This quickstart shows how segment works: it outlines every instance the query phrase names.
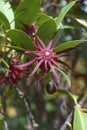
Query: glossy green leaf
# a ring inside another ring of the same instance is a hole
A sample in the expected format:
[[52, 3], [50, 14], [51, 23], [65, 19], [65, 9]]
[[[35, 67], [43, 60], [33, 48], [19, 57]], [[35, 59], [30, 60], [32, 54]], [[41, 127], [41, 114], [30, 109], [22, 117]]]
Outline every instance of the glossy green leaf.
[[16, 27], [20, 28], [19, 27], [21, 23], [28, 25], [32, 23], [36, 15], [40, 8], [41, 2], [41, 0], [23, 0], [16, 9], [15, 13]]
[[0, 47], [4, 47], [16, 50], [21, 51], [25, 51], [25, 49], [17, 46], [13, 46], [0, 44]]
[[47, 98], [49, 99], [53, 99], [58, 97], [59, 96], [69, 96], [73, 101], [75, 105], [77, 104], [78, 96], [73, 94], [67, 90], [65, 90], [61, 88], [57, 89], [57, 91], [55, 93], [51, 94], [47, 94]]
[[81, 111], [80, 109], [76, 108], [75, 109], [74, 117], [73, 130], [87, 130], [87, 114]]
[[57, 52], [59, 52], [69, 49], [73, 48], [72, 49], [79, 45], [81, 43], [87, 41], [85, 40], [74, 40], [72, 41], [66, 42], [59, 45], [55, 48], [56, 53]]
[[61, 30], [58, 30], [55, 36], [54, 36], [52, 44], [54, 45], [59, 41], [63, 34], [64, 30], [63, 29], [59, 29]]
[[68, 91], [69, 98], [70, 96], [73, 100], [75, 104], [76, 106], [78, 102], [78, 98], [80, 98], [76, 95]]
[[3, 38], [4, 40], [5, 33], [4, 35], [3, 28], [7, 29], [5, 27], [6, 27], [4, 23], [4, 27], [2, 24], [2, 27], [0, 24], [0, 45], [1, 43]]
[[1, 12], [0, 13], [0, 24], [4, 26], [5, 29], [9, 29], [10, 25], [8, 20], [5, 15]]
[[65, 78], [68, 83], [69, 87], [71, 87], [71, 83], [69, 75], [65, 73], [61, 70], [56, 67], [55, 67]]
[[37, 34], [44, 42], [46, 45], [49, 41], [50, 40], [51, 40], [55, 33], [57, 28], [56, 29], [56, 24], [54, 20], [52, 19], [48, 19], [50, 20], [46, 20], [46, 21], [42, 23], [37, 32]]
[[67, 13], [74, 5], [77, 1], [78, 0], [74, 1], [73, 1], [69, 3], [69, 4], [62, 8], [59, 14], [56, 18], [55, 21], [56, 19], [57, 28], [59, 28], [62, 21]]
[[7, 35], [12, 41], [16, 46], [21, 47], [25, 49], [33, 49], [34, 47], [31, 39], [27, 34], [22, 31], [15, 29], [11, 29], [13, 30], [9, 30], [7, 33]]
[[43, 13], [38, 13], [35, 18], [36, 22], [37, 20], [37, 24], [39, 27], [42, 23], [51, 18], [51, 17]]
[[[5, 15], [5, 17], [7, 17], [8, 20], [11, 26], [12, 29], [14, 28], [14, 21], [13, 21], [14, 20], [14, 14], [10, 4], [9, 2], [5, 2], [4, 0], [0, 0], [0, 10]], [[13, 22], [12, 21], [13, 21]]]

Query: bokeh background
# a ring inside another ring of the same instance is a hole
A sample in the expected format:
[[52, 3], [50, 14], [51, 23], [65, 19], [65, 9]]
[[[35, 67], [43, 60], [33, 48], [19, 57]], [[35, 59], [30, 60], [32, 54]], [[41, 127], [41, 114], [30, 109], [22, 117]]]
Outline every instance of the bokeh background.
[[[37, 76], [36, 74], [33, 78], [31, 82], [28, 77], [25, 81], [19, 82], [17, 86], [24, 92], [30, 102], [31, 110], [32, 113], [37, 124], [38, 122], [39, 126], [37, 129], [30, 128], [30, 124], [28, 120], [27, 119], [26, 109], [24, 105], [24, 103], [22, 99], [20, 99], [14, 88], [12, 88], [6, 98], [6, 100], [5, 104], [7, 108], [6, 113], [7, 119], [9, 126], [10, 130], [50, 130], [59, 130], [63, 124], [66, 119], [68, 115], [73, 109], [74, 104], [72, 100], [67, 96], [61, 96], [61, 95], [55, 98], [48, 98], [46, 93], [45, 86], [50, 84], [46, 84], [46, 79], [44, 79], [38, 87], [35, 86], [34, 81]], [[81, 97], [87, 93], [87, 42], [80, 44], [80, 46], [75, 49], [68, 52], [70, 56], [64, 61], [67, 63], [73, 68], [74, 72], [72, 72], [72, 73], [68, 70], [70, 74], [71, 82], [71, 86], [69, 89], [70, 92], [79, 96], [80, 101]], [[62, 42], [79, 39], [87, 39], [87, 28], [82, 25], [76, 21], [76, 18], [82, 19], [87, 22], [87, 0], [80, 0], [80, 1], [76, 3], [74, 7], [68, 12], [64, 19], [63, 23], [65, 26], [65, 28], [63, 28], [62, 37], [59, 42], [61, 43]], [[61, 9], [63, 7], [73, 0], [42, 0], [42, 3], [40, 11], [52, 16], [55, 17], [57, 16]], [[22, 0], [7, 0], [10, 2], [13, 9], [14, 11], [17, 6]], [[67, 84], [64, 78], [60, 75], [62, 81], [60, 85], [61, 88], [61, 86], [67, 89]], [[0, 88], [0, 98], [4, 92], [5, 88]], [[87, 102], [83, 103], [83, 108], [87, 108]]]

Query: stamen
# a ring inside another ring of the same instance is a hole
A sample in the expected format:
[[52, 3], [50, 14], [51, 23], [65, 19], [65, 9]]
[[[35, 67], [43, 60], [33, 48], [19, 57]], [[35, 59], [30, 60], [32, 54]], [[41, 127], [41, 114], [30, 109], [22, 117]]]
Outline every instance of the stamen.
[[45, 53], [45, 56], [49, 56], [50, 54], [49, 50], [48, 52], [47, 50]]

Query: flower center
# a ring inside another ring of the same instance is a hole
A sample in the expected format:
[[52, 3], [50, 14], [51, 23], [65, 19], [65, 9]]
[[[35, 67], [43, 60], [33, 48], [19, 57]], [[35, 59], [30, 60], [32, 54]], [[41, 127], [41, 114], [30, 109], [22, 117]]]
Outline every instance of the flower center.
[[50, 54], [50, 53], [51, 52], [47, 51], [44, 53], [47, 58]]

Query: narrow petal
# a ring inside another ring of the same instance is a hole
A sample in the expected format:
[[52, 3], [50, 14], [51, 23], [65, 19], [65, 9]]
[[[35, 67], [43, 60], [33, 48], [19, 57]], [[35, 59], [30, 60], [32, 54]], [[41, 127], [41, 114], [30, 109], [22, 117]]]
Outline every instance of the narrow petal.
[[14, 83], [13, 82], [10, 78], [9, 81], [9, 83], [10, 87], [9, 85], [10, 89], [11, 89]]
[[37, 50], [43, 49], [39, 46], [40, 45], [34, 44], [34, 45]]
[[41, 71], [39, 75], [38, 79], [36, 83], [38, 85], [42, 79], [43, 75], [44, 75], [44, 71]]
[[48, 62], [51, 69], [56, 80], [56, 82], [59, 86], [59, 80], [60, 82], [59, 77], [53, 66], [52, 66], [50, 62]]
[[14, 72], [13, 73], [12, 71], [11, 76], [14, 81], [16, 78], [16, 76]]
[[31, 50], [27, 50], [26, 49], [25, 54], [32, 54], [32, 51]]
[[20, 68], [26, 67], [30, 65], [39, 60], [39, 58], [36, 58], [26, 63], [18, 65], [15, 65], [15, 67]]
[[53, 60], [51, 60], [53, 64], [57, 66], [58, 68], [64, 72], [66, 71], [62, 68], [64, 67], [62, 67], [58, 64], [52, 59]]
[[25, 51], [25, 54], [33, 54], [39, 56], [40, 56], [40, 51], [27, 51], [29, 50]]
[[42, 63], [44, 61], [42, 60], [41, 59], [34, 69], [30, 75], [29, 74], [30, 77], [35, 74], [38, 69]]
[[40, 38], [39, 36], [36, 36], [39, 42], [43, 48], [47, 48], [46, 47], [44, 43]]
[[48, 71], [47, 62], [47, 60], [45, 60], [45, 67], [46, 71]]
[[57, 61], [61, 64], [65, 66], [71, 70], [72, 71], [74, 70], [67, 64], [61, 60], [58, 59]]
[[58, 56], [58, 58], [63, 57], [69, 57], [71, 55], [67, 54], [62, 54]]
[[38, 43], [38, 49], [36, 50], [42, 50], [43, 49]]
[[52, 42], [54, 40], [50, 40], [50, 42], [48, 44], [47, 49], [50, 49], [51, 48]]

